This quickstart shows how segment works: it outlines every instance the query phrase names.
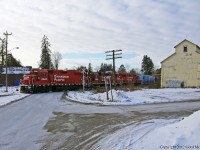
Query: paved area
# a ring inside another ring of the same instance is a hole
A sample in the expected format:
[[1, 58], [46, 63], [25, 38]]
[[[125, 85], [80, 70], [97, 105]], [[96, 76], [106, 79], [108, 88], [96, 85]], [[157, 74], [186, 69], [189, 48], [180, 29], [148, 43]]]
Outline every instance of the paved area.
[[73, 102], [66, 99], [62, 92], [56, 93], [45, 93], [32, 95], [22, 100], [0, 108], [0, 149], [14, 149], [18, 150], [25, 149], [33, 150], [46, 149], [50, 150], [59, 149], [73, 149], [77, 150], [86, 149], [90, 149], [99, 140], [113, 132], [126, 126], [132, 124], [138, 125], [148, 120], [155, 119], [172, 119], [190, 115], [194, 111], [200, 109], [200, 101], [169, 103], [145, 105], [129, 106], [110, 106], [88, 105]]

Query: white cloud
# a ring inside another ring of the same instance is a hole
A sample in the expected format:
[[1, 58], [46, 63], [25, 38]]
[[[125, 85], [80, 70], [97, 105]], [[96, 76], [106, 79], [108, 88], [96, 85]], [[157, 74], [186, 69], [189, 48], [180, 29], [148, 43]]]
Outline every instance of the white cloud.
[[[21, 50], [13, 50], [13, 53], [16, 58], [21, 60], [24, 65], [33, 65], [35, 68], [40, 58], [41, 49], [40, 51], [41, 41], [44, 34], [48, 37], [51, 44], [51, 50], [59, 51], [62, 53], [102, 53], [108, 50], [117, 49], [122, 49], [124, 53], [130, 53], [132, 52], [138, 54], [138, 58], [128, 59], [123, 59], [119, 62], [127, 63], [132, 62], [140, 67], [142, 56], [147, 55], [151, 57], [155, 62], [157, 64], [174, 52], [174, 46], [186, 37], [193, 42], [200, 45], [199, 34], [200, 36], [200, 28], [199, 24], [200, 20], [198, 8], [200, 2], [193, 0], [189, 1], [185, 0], [179, 1], [170, 0], [166, 1], [158, 0], [145, 0], [141, 1], [123, 0], [59, 0], [36, 0], [32, 1], [28, 0], [1, 0], [0, 3], [1, 7], [0, 12], [0, 17], [1, 21], [0, 28], [0, 33], [7, 31], [13, 33], [13, 35], [9, 36], [9, 48], [19, 46]], [[89, 60], [82, 58], [83, 59], [71, 60], [67, 60], [63, 59], [62, 64], [67, 63], [74, 64], [75, 65], [89, 62]], [[99, 64], [103, 62], [105, 60], [99, 60]]]

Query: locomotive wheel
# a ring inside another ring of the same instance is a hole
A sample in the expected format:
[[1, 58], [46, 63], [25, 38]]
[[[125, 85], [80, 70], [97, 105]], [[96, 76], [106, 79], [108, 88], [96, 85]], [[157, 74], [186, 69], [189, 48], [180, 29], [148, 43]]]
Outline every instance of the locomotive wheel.
[[52, 92], [55, 92], [56, 90], [56, 86], [52, 86]]

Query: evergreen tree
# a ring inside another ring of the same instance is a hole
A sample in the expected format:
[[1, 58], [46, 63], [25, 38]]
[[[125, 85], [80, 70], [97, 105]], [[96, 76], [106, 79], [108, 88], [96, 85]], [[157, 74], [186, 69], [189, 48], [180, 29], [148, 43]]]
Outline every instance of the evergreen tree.
[[92, 65], [90, 62], [88, 65], [88, 76], [92, 79], [94, 79], [95, 76], [94, 75]]
[[53, 69], [53, 65], [51, 59], [51, 51], [49, 47], [50, 47], [50, 44], [48, 39], [47, 36], [44, 35], [42, 41], [41, 49], [42, 49], [41, 55], [40, 57], [41, 61], [40, 59], [40, 63], [39, 67], [42, 69]]
[[104, 63], [106, 64], [102, 63], [101, 64], [101, 68], [100, 66], [99, 72], [104, 72], [105, 73], [107, 71], [112, 71], [112, 64], [108, 64]]
[[119, 67], [118, 72], [119, 73], [126, 73], [126, 69], [124, 65], [123, 64]]
[[78, 70], [82, 70], [86, 68], [85, 66], [81, 65], [80, 67], [79, 65], [76, 69]]
[[88, 66], [88, 70], [89, 72], [93, 72], [93, 69], [91, 63], [89, 63]]
[[154, 70], [154, 65], [151, 59], [151, 58], [146, 55], [144, 55], [142, 62], [142, 67], [141, 72], [142, 70], [143, 74], [149, 75], [153, 75], [152, 74]]
[[99, 70], [99, 72], [105, 72], [104, 64], [102, 62]]
[[1, 40], [0, 49], [0, 65], [4, 66], [5, 62], [5, 39], [3, 39]]
[[136, 71], [133, 67], [130, 71], [131, 74], [136, 74]]
[[12, 54], [8, 54], [7, 57], [7, 66], [10, 67], [22, 67], [20, 60], [15, 59]]

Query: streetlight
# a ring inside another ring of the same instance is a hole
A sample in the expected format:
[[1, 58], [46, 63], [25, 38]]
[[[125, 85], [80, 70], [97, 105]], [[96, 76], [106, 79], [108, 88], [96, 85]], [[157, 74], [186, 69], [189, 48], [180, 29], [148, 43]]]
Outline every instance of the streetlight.
[[[5, 67], [6, 71], [6, 91], [4, 92], [8, 92], [8, 90], [7, 83], [8, 85], [7, 76], [7, 57], [8, 49], [7, 51], [8, 45], [8, 36], [11, 35], [12, 35], [12, 33], [8, 33], [7, 31], [4, 33], [3, 33], [5, 36], [5, 46], [6, 54], [5, 52], [6, 58], [6, 63]], [[16, 47], [17, 49], [19, 48], [17, 47]], [[12, 50], [11, 48], [10, 52]], [[14, 47], [13, 49], [15, 49]]]
[[7, 31], [4, 33], [5, 37], [5, 42], [6, 56], [6, 91], [4, 92], [8, 92], [7, 83], [7, 52], [8, 40], [8, 36], [13, 34], [11, 32], [10, 35]]
[[14, 49], [19, 49], [19, 47], [15, 47], [7, 51], [8, 52], [12, 51]]
[[[6, 54], [5, 52], [6, 58], [5, 68], [6, 70], [6, 91], [4, 92], [8, 92], [8, 82], [7, 73], [8, 75], [7, 70], [7, 58], [8, 52], [12, 51], [14, 49], [19, 49], [19, 47], [15, 47], [9, 50], [7, 50], [7, 45], [6, 48]], [[7, 43], [7, 42], [6, 41], [6, 43]]]

